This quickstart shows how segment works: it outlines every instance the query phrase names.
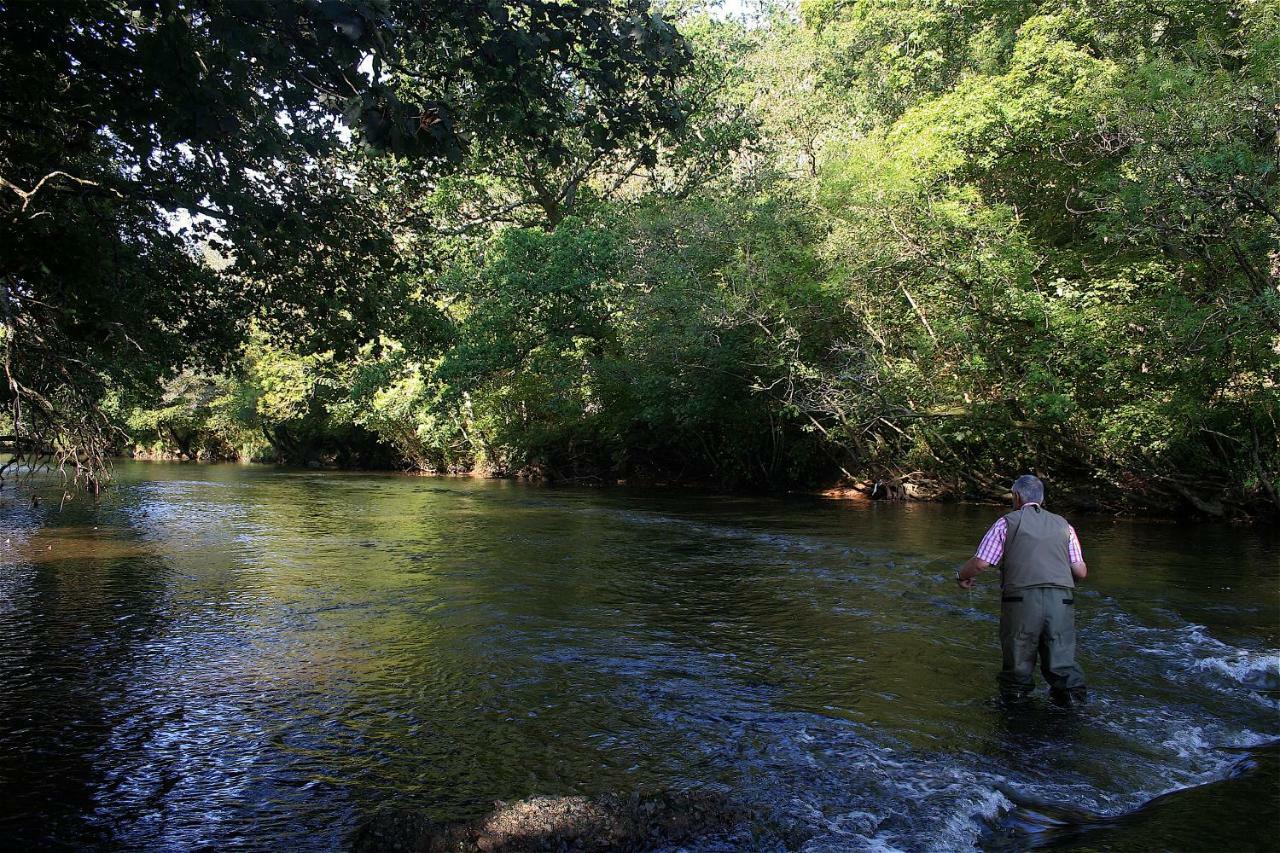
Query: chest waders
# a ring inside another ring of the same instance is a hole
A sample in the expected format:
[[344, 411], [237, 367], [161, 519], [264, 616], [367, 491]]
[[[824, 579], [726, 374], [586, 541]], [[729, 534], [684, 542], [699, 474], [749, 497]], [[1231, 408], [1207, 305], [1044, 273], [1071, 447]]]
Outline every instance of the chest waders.
[[1033, 672], [1037, 659], [1054, 701], [1084, 701], [1085, 685], [1083, 673], [1075, 661], [1074, 581], [1069, 558], [1070, 527], [1064, 519], [1032, 503], [1006, 515], [1006, 542], [1001, 567], [1002, 596], [1000, 630], [1003, 666], [998, 678], [1002, 695], [1010, 699], [1023, 699], [1034, 687]]

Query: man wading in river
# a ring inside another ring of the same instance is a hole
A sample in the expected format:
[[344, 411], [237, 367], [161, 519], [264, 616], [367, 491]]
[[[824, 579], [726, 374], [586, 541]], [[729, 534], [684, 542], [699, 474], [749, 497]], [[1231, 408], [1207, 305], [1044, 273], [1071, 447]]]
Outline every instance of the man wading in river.
[[961, 588], [972, 589], [976, 575], [998, 563], [1001, 567], [1001, 611], [1000, 632], [1003, 666], [998, 678], [1003, 698], [1014, 700], [1025, 699], [1034, 686], [1032, 675], [1037, 656], [1052, 697], [1057, 703], [1083, 702], [1086, 697], [1083, 673], [1075, 661], [1074, 581], [1086, 578], [1087, 569], [1076, 532], [1065, 519], [1042, 508], [1045, 487], [1035, 476], [1023, 475], [1011, 487], [1014, 510], [996, 521], [984, 536], [975, 555], [962, 566], [956, 578]]

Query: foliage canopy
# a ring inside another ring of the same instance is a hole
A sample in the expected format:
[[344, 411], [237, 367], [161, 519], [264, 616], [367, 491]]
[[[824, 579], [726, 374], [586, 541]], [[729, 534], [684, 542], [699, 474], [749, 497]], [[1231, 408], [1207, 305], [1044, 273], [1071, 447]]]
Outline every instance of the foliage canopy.
[[[530, 474], [562, 479], [648, 478], [788, 489], [851, 480], [878, 494], [999, 496], [1013, 475], [1032, 469], [1080, 503], [1105, 508], [1261, 517], [1280, 508], [1280, 7], [1269, 0], [1050, 0], [959, 4], [920, 0], [808, 0], [738, 23], [677, 3], [670, 21], [637, 2], [281, 3], [65, 4], [2, 8], [0, 173], [5, 177], [5, 332], [13, 403], [27, 387], [48, 403], [46, 419], [75, 435], [74, 412], [116, 412], [136, 444], [165, 452]], [[223, 260], [210, 265], [188, 249], [201, 239]], [[165, 210], [196, 216], [172, 231]]]

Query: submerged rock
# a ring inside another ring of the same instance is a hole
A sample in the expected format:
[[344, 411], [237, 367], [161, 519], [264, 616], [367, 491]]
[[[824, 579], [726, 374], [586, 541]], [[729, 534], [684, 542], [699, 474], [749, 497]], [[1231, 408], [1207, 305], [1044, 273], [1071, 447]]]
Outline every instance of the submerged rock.
[[498, 802], [490, 814], [469, 822], [435, 823], [414, 812], [386, 812], [376, 815], [360, 827], [352, 837], [351, 848], [359, 853], [378, 851], [411, 851], [415, 853], [443, 853], [449, 851], [636, 851], [681, 844], [706, 835], [727, 833], [749, 816], [718, 794], [706, 792], [663, 793], [647, 795], [537, 796], [514, 802]]
[[1142, 853], [1152, 850], [1216, 849], [1235, 853], [1275, 851], [1280, 825], [1280, 741], [1242, 750], [1223, 748], [1246, 753], [1224, 779], [1163, 793], [1135, 808], [1112, 815], [1095, 814], [1068, 804], [1054, 804], [1005, 787], [1002, 791], [1015, 807], [994, 822], [983, 840], [984, 850], [1017, 851], [1040, 848], [1106, 850], [1115, 853]]

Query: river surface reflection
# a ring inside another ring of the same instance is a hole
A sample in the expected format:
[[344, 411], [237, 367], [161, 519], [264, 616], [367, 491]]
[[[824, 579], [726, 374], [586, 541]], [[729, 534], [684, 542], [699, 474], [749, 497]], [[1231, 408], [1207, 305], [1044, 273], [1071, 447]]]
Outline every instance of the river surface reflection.
[[[1082, 658], [1094, 700], [1082, 712], [1059, 712], [1042, 702], [1014, 715], [995, 705], [998, 597], [992, 577], [968, 594], [951, 581], [999, 507], [900, 505], [710, 496], [661, 491], [540, 488], [508, 483], [217, 466], [124, 464], [102, 498], [34, 508], [7, 490], [0, 521], [0, 836], [12, 847], [335, 849], [366, 816], [389, 806], [420, 810], [437, 821], [477, 817], [496, 800], [546, 795], [712, 788], [768, 817], [734, 834], [703, 838], [694, 848], [941, 849], [996, 845], [1011, 790], [1103, 815], [1118, 815], [1163, 792], [1225, 778], [1245, 749], [1280, 738], [1280, 544], [1275, 531], [1075, 517], [1092, 575], [1077, 596]], [[1237, 806], [1255, 815], [1259, 845], [1275, 843], [1277, 799], [1264, 789]], [[1216, 838], [1211, 814], [1174, 838], [1194, 850]]]

